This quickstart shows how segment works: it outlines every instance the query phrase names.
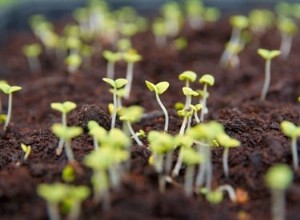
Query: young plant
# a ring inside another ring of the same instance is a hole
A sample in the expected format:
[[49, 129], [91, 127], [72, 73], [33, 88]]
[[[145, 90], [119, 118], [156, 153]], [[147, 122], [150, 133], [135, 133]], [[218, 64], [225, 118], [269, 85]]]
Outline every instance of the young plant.
[[190, 197], [192, 195], [194, 187], [193, 188], [194, 182], [194, 180], [195, 166], [199, 164], [203, 161], [203, 159], [202, 155], [192, 148], [183, 148], [182, 155], [183, 162], [187, 165], [186, 172], [185, 171], [184, 186], [185, 194]]
[[99, 140], [105, 136], [107, 132], [106, 131], [103, 127], [102, 127], [95, 121], [89, 121], [88, 124], [89, 134], [93, 137], [93, 141], [94, 149], [97, 149], [99, 146]]
[[21, 144], [21, 147], [24, 153], [25, 153], [23, 161], [24, 160], [25, 162], [28, 158], [31, 152], [31, 148], [32, 149], [30, 145]]
[[115, 53], [111, 51], [106, 50], [102, 52], [104, 53], [102, 54], [104, 58], [108, 61], [107, 68], [107, 78], [112, 79], [114, 79], [115, 71], [115, 63], [120, 60], [121, 60], [122, 57], [120, 53]]
[[111, 128], [114, 128], [115, 126], [116, 119], [117, 115], [117, 111], [122, 107], [121, 104], [121, 96], [122, 94], [119, 93], [123, 91], [119, 91], [129, 82], [125, 79], [121, 78], [114, 80], [110, 78], [103, 78], [101, 79], [112, 87], [112, 90], [109, 91], [113, 94], [113, 104], [112, 113]]
[[275, 220], [284, 220], [285, 218], [285, 192], [289, 186], [292, 182], [293, 178], [293, 174], [291, 170], [287, 165], [283, 164], [277, 164], [273, 166], [267, 171], [265, 178], [266, 185], [270, 188], [271, 192], [272, 208], [272, 219]]
[[129, 50], [127, 53], [123, 54], [123, 58], [127, 64], [127, 69], [126, 78], [128, 82], [125, 86], [125, 98], [128, 99], [130, 95], [132, 83], [133, 77], [133, 71], [134, 63], [138, 62], [142, 59], [141, 55], [140, 55], [134, 50]]
[[166, 21], [165, 23], [164, 19], [158, 18], [156, 19], [155, 19], [152, 25], [152, 31], [155, 37], [155, 42], [158, 46], [162, 46], [166, 45], [167, 41], [167, 36]]
[[287, 60], [288, 56], [289, 56], [292, 44], [293, 37], [294, 37], [298, 30], [298, 28], [296, 24], [292, 19], [288, 18], [280, 18], [278, 22], [278, 28], [281, 34], [281, 47], [280, 45], [281, 57], [285, 60]]
[[167, 2], [162, 6], [161, 11], [166, 23], [166, 29], [169, 36], [173, 37], [177, 35], [179, 33], [180, 29], [183, 20], [182, 11], [181, 13], [180, 7], [178, 3], [174, 1], [170, 2]]
[[225, 67], [230, 69], [235, 68], [239, 66], [240, 62], [238, 55], [243, 49], [245, 47], [239, 42], [231, 42], [229, 41], [226, 45], [226, 49], [228, 58], [227, 59], [227, 63], [224, 63]]
[[146, 80], [145, 82], [147, 87], [150, 91], [155, 93], [155, 96], [157, 101], [163, 112], [165, 117], [165, 121], [164, 130], [166, 132], [168, 131], [169, 123], [169, 116], [166, 108], [161, 101], [159, 95], [163, 94], [168, 88], [169, 87], [169, 83], [165, 81], [154, 84]]
[[223, 167], [224, 173], [226, 178], [228, 178], [229, 174], [229, 170], [228, 161], [229, 150], [230, 148], [234, 148], [240, 146], [240, 142], [236, 139], [230, 137], [225, 133], [223, 133], [217, 136], [217, 140], [220, 145], [224, 147], [223, 156]]
[[120, 120], [123, 121], [123, 129], [128, 130], [133, 139], [134, 139], [139, 146], [143, 146], [143, 144], [140, 140], [139, 138], [134, 131], [131, 124], [140, 121], [141, 118], [144, 110], [142, 107], [138, 106], [131, 106], [126, 108], [124, 107], [122, 108], [118, 111], [119, 117]]
[[233, 188], [233, 187], [227, 184], [219, 186], [216, 190], [214, 190], [209, 192], [205, 192], [205, 195], [208, 202], [212, 204], [218, 204], [222, 202], [224, 197], [224, 192], [227, 192], [231, 201], [234, 202], [238, 201], [237, 200], [237, 194]]
[[203, 84], [202, 97], [201, 103], [202, 107], [200, 115], [200, 122], [203, 122], [204, 120], [204, 115], [208, 113], [207, 104], [206, 105], [208, 96], [207, 87], [209, 86], [213, 86], [215, 82], [215, 80], [213, 76], [209, 74], [204, 74], [199, 80], [200, 83]]
[[203, 5], [202, 1], [196, 0], [189, 0], [185, 1], [185, 11], [187, 15], [187, 20], [192, 29], [198, 30], [202, 28], [204, 24], [203, 14], [205, 9], [204, 5]]
[[266, 32], [273, 24], [274, 18], [273, 12], [269, 10], [265, 9], [254, 9], [252, 10], [251, 10], [248, 17], [249, 17], [249, 26], [250, 30], [256, 34], [256, 35], [260, 36]]
[[[191, 88], [190, 87], [190, 83], [195, 81], [197, 77], [197, 74], [195, 72], [191, 71], [185, 71], [178, 76], [180, 77], [178, 77], [180, 81], [184, 81], [185, 83], [185, 87]], [[186, 96], [185, 107], [185, 108], [189, 108], [189, 106], [191, 103], [190, 101], [189, 103], [188, 96]]]
[[258, 49], [258, 53], [262, 58], [266, 60], [265, 67], [265, 79], [263, 87], [260, 98], [261, 100], [265, 100], [270, 84], [271, 78], [271, 60], [276, 57], [280, 55], [282, 53], [278, 50], [272, 50], [262, 49]]
[[76, 72], [79, 68], [82, 62], [82, 59], [79, 54], [75, 53], [71, 53], [70, 55], [65, 58], [65, 63], [67, 66], [67, 68], [68, 72], [72, 74]]
[[[57, 110], [58, 111], [62, 113], [62, 125], [66, 127], [67, 127], [67, 114], [76, 108], [77, 105], [73, 102], [69, 101], [66, 101], [62, 103], [54, 102], [56, 103], [51, 103], [51, 109]], [[58, 148], [57, 146], [56, 153], [58, 155], [60, 155], [62, 152], [64, 141], [62, 138], [59, 141]]]
[[68, 127], [62, 124], [56, 123], [51, 128], [52, 132], [58, 137], [64, 141], [65, 152], [69, 162], [72, 163], [76, 162], [75, 161], [71, 145], [71, 139], [76, 137], [82, 134], [83, 133], [83, 129], [80, 127]]
[[23, 88], [19, 86], [11, 86], [8, 84], [4, 83], [0, 83], [0, 90], [7, 95], [8, 95], [8, 106], [7, 111], [6, 118], [4, 126], [4, 131], [6, 131], [8, 125], [11, 119], [12, 113], [12, 95], [13, 93], [21, 90]]
[[148, 135], [149, 147], [152, 151], [153, 163], [156, 171], [159, 175], [159, 189], [161, 193], [165, 193], [165, 186], [166, 184], [165, 177], [169, 170], [170, 163], [172, 163], [172, 157], [173, 147], [175, 143], [174, 137], [164, 132], [154, 131], [150, 131]]
[[29, 45], [25, 45], [22, 50], [24, 55], [26, 56], [29, 66], [31, 72], [36, 72], [40, 70], [41, 68], [40, 63], [38, 58], [42, 51], [41, 46], [38, 44], [31, 44]]
[[282, 132], [291, 139], [291, 148], [293, 160], [293, 167], [295, 171], [299, 168], [299, 163], [297, 145], [297, 139], [300, 135], [300, 127], [297, 126], [291, 122], [287, 121], [282, 121], [280, 125], [281, 127]]

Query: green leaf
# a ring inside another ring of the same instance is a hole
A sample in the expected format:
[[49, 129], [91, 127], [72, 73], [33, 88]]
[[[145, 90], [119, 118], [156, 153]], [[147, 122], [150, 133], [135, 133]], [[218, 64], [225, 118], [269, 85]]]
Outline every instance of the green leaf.
[[67, 194], [68, 193], [68, 189], [65, 184], [57, 183], [53, 183], [55, 184], [42, 184], [38, 185], [37, 192], [39, 195], [41, 197], [47, 201], [53, 204], [57, 204], [63, 200]]
[[182, 148], [182, 156], [183, 162], [189, 166], [190, 165], [195, 165], [200, 164], [203, 160], [203, 156], [198, 153], [195, 149], [191, 148]]
[[120, 60], [121, 60], [122, 57], [120, 53], [117, 52], [115, 53], [111, 51], [105, 50], [102, 55], [103, 55], [104, 58], [110, 62], [116, 62]]
[[18, 86], [10, 86], [9, 84], [1, 83], [0, 84], [0, 89], [3, 93], [7, 94], [11, 94], [22, 89], [22, 87]]
[[119, 78], [115, 80], [116, 89], [119, 89], [126, 85], [128, 82], [128, 80], [123, 78]]
[[239, 141], [236, 139], [232, 138], [225, 133], [220, 133], [222, 134], [217, 135], [217, 140], [220, 145], [226, 148], [232, 148], [240, 146], [240, 141]]
[[198, 96], [199, 94], [195, 91], [192, 89], [188, 87], [183, 87], [182, 90], [184, 95], [187, 96]]
[[257, 50], [258, 54], [262, 57], [267, 60], [270, 60], [274, 58], [275, 57], [279, 56], [282, 53], [278, 50], [273, 50], [261, 49], [261, 48]]
[[269, 168], [265, 177], [265, 181], [268, 187], [272, 189], [282, 190], [286, 190], [292, 182], [293, 178], [293, 173], [291, 169], [288, 165], [284, 164], [277, 164]]
[[156, 87], [155, 84], [152, 83], [146, 80], [145, 82], [147, 87], [152, 93], [153, 90], [156, 94], [158, 92]]
[[36, 57], [40, 55], [42, 50], [40, 45], [38, 44], [29, 44], [31, 45], [27, 45], [23, 46], [22, 51], [23, 52], [25, 56], [30, 57]]
[[101, 146], [107, 147], [118, 148], [122, 149], [130, 147], [131, 143], [131, 139], [121, 130], [117, 128], [113, 128], [107, 133], [109, 134], [101, 139], [100, 140]]
[[202, 84], [206, 84], [210, 86], [213, 86], [215, 82], [215, 81], [214, 77], [210, 74], [204, 74], [199, 80], [200, 83]]
[[65, 62], [68, 66], [79, 67], [81, 65], [82, 61], [82, 60], [79, 54], [73, 53], [71, 54], [67, 57], [65, 58]]
[[161, 82], [160, 82], [156, 84], [156, 86], [158, 94], [163, 94], [169, 87], [169, 83], [165, 81]]
[[144, 109], [142, 107], [138, 106], [131, 106], [126, 108], [122, 108], [118, 111], [119, 117], [120, 115], [120, 120], [125, 121], [130, 121], [128, 122], [132, 123], [140, 121], [141, 118], [144, 111]]
[[149, 146], [152, 152], [158, 154], [164, 154], [171, 151], [173, 148], [175, 144], [175, 141], [173, 136], [164, 132], [154, 131], [150, 131], [148, 135]]
[[52, 132], [57, 136], [64, 139], [65, 140], [71, 140], [71, 139], [76, 137], [82, 134], [83, 133], [83, 129], [80, 127], [65, 127], [64, 125], [57, 123], [51, 127]]
[[223, 193], [222, 191], [214, 190], [216, 191], [211, 191], [206, 193], [205, 195], [208, 202], [212, 204], [218, 204], [222, 202], [223, 200]]
[[295, 138], [300, 136], [300, 128], [296, 126], [296, 125], [291, 122], [287, 121], [282, 121], [280, 124], [282, 132], [287, 136], [291, 138]]
[[58, 111], [66, 114], [73, 110], [77, 107], [76, 103], [70, 101], [66, 101], [62, 103], [51, 103], [51, 108]]
[[187, 81], [194, 82], [196, 80], [197, 76], [197, 74], [195, 72], [191, 71], [185, 71], [179, 75], [179, 80], [183, 81]]
[[230, 23], [232, 26], [241, 30], [247, 28], [249, 23], [248, 18], [246, 16], [240, 15], [234, 15], [236, 16], [231, 16], [230, 19]]

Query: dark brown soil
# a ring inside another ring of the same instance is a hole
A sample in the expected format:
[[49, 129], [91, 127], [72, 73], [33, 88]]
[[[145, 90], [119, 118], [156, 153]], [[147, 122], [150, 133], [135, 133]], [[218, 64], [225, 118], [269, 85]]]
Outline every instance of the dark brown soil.
[[[255, 53], [258, 47], [277, 49], [280, 44], [280, 36], [274, 29], [245, 48], [241, 55], [241, 67], [233, 70], [224, 70], [217, 65], [225, 43], [229, 39], [230, 31], [226, 18], [215, 24], [207, 25], [202, 31], [192, 31], [186, 27], [182, 34], [189, 40], [188, 49], [178, 53], [172, 46], [156, 48], [153, 37], [149, 32], [140, 34], [133, 39], [135, 47], [143, 57], [143, 61], [136, 66], [132, 95], [126, 104], [140, 104], [148, 114], [159, 109], [154, 97], [145, 87], [145, 80], [156, 82], [167, 80], [171, 86], [162, 98], [171, 114], [170, 129], [171, 133], [177, 133], [182, 122], [173, 109], [176, 102], [184, 100], [181, 90], [183, 83], [178, 80], [178, 75], [185, 70], [193, 70], [199, 74], [212, 73], [216, 79], [216, 85], [209, 89], [211, 95], [208, 101], [209, 113], [207, 120], [217, 120], [225, 126], [227, 133], [241, 141], [241, 147], [230, 151], [230, 179], [225, 179], [222, 169], [222, 149], [215, 149], [213, 155], [214, 175], [213, 182], [214, 186], [228, 183], [247, 192], [250, 199], [244, 203], [231, 203], [227, 197], [220, 205], [211, 205], [200, 196], [191, 198], [186, 197], [181, 186], [182, 178], [177, 179], [179, 185], [169, 185], [165, 194], [158, 193], [157, 178], [153, 168], [148, 163], [149, 152], [146, 145], [142, 148], [134, 144], [132, 151], [131, 171], [123, 177], [122, 189], [118, 192], [111, 192], [112, 209], [103, 212], [100, 204], [95, 204], [91, 198], [84, 202], [81, 219], [177, 219], [246, 220], [250, 219], [263, 220], [270, 219], [270, 196], [263, 180], [264, 174], [271, 165], [279, 162], [291, 164], [290, 140], [282, 135], [279, 125], [282, 120], [289, 120], [299, 124], [299, 105], [296, 100], [300, 92], [300, 39], [298, 34], [295, 39], [290, 58], [287, 62], [276, 58], [272, 64], [272, 82], [266, 101], [258, 101], [263, 82], [264, 61]], [[30, 73], [21, 51], [22, 45], [36, 41], [31, 34], [26, 32], [14, 35], [2, 46], [0, 56], [0, 77], [13, 85], [19, 85], [24, 88], [14, 96], [12, 121], [6, 133], [1, 132], [0, 147], [0, 219], [23, 219], [38, 220], [47, 218], [46, 204], [36, 193], [37, 184], [48, 182], [62, 181], [61, 175], [63, 167], [67, 164], [66, 156], [56, 156], [55, 151], [58, 141], [49, 129], [53, 123], [60, 121], [60, 115], [49, 107], [51, 102], [62, 102], [68, 100], [76, 102], [78, 106], [69, 117], [69, 124], [85, 126], [86, 120], [93, 119], [103, 122], [103, 126], [109, 127], [109, 119], [107, 115], [100, 115], [94, 110], [100, 108], [107, 113], [107, 104], [112, 101], [112, 96], [108, 91], [108, 86], [101, 80], [106, 74], [106, 63], [98, 52], [93, 58], [92, 65], [81, 68], [79, 72], [73, 75], [67, 74], [63, 63], [45, 55], [42, 56], [43, 69], [41, 73]], [[92, 140], [87, 133], [72, 141], [75, 156], [85, 172], [76, 177], [76, 184], [90, 184], [91, 171], [84, 167], [81, 162], [83, 157], [93, 149]], [[299, 209], [300, 203], [300, 173], [296, 171], [294, 181], [287, 194], [287, 219], [292, 220], [300, 219]], [[163, 129], [164, 121], [162, 116], [144, 119], [133, 127], [137, 130], [142, 128], [146, 131]], [[20, 147], [21, 142], [32, 146], [32, 152], [27, 161], [16, 167], [17, 162], [22, 161], [23, 153]], [[117, 68], [118, 77], [125, 77], [125, 64], [119, 64]], [[6, 103], [6, 97], [1, 95], [2, 101]], [[195, 87], [202, 85], [195, 83]]]

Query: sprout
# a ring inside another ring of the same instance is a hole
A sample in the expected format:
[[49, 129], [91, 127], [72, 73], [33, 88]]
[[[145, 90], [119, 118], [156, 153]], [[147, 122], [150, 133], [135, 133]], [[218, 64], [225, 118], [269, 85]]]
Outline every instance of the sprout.
[[132, 83], [133, 77], [133, 71], [134, 63], [139, 62], [142, 58], [135, 50], [131, 50], [124, 54], [123, 53], [123, 58], [127, 63], [127, 69], [126, 78], [128, 82], [125, 86], [125, 98], [128, 99], [130, 95]]
[[291, 122], [287, 121], [282, 121], [280, 124], [282, 132], [291, 139], [291, 148], [293, 160], [293, 167], [295, 171], [299, 168], [298, 156], [297, 149], [297, 139], [300, 135], [300, 127], [297, 126]]
[[191, 148], [182, 148], [182, 159], [183, 161], [187, 166], [185, 174], [184, 185], [185, 194], [188, 196], [191, 196], [193, 192], [193, 186], [194, 178], [195, 166], [199, 164], [203, 161], [203, 158], [201, 154], [200, 154], [195, 150]]
[[[65, 47], [70, 50], [70, 55], [79, 54], [79, 51], [82, 44], [80, 40], [76, 35], [77, 35], [76, 33], [74, 34], [73, 32], [72, 36], [67, 37], [65, 41]], [[77, 26], [75, 29], [75, 32], [77, 32]]]
[[62, 124], [56, 123], [51, 128], [52, 132], [58, 137], [63, 140], [65, 149], [65, 152], [69, 162], [73, 163], [75, 161], [73, 153], [71, 146], [71, 139], [76, 137], [80, 135], [83, 131], [81, 127], [68, 127]]
[[164, 20], [159, 18], [158, 18], [153, 22], [152, 27], [152, 31], [155, 36], [155, 41], [157, 45], [161, 46], [166, 45], [167, 37], [167, 33], [166, 24]]
[[261, 35], [266, 32], [266, 30], [270, 28], [272, 26], [274, 18], [272, 11], [265, 9], [253, 9], [255, 10], [251, 10], [249, 14], [249, 25], [251, 30], [255, 33], [259, 35]]
[[204, 117], [208, 112], [207, 105], [206, 105], [208, 94], [207, 90], [207, 86], [213, 86], [215, 82], [215, 80], [213, 76], [209, 74], [204, 74], [199, 80], [200, 83], [203, 84], [202, 97], [201, 103], [202, 107], [200, 115], [200, 121], [202, 122], [204, 121]]
[[89, 121], [88, 124], [89, 134], [93, 137], [93, 141], [94, 149], [96, 149], [100, 146], [99, 145], [98, 143], [101, 138], [104, 138], [107, 133], [105, 129], [99, 125], [96, 121]]
[[225, 184], [220, 186], [215, 190], [214, 191], [206, 192], [206, 199], [212, 204], [218, 204], [222, 202], [223, 200], [224, 195], [224, 191], [227, 191], [230, 199], [232, 202], [236, 202], [237, 200], [237, 195], [235, 191], [231, 185]]
[[174, 48], [178, 51], [179, 51], [183, 50], [187, 48], [188, 44], [187, 40], [183, 37], [180, 37], [176, 38], [173, 42]]
[[197, 74], [195, 72], [191, 71], [185, 71], [178, 76], [180, 77], [178, 77], [180, 81], [185, 81], [185, 87], [190, 87], [190, 82], [194, 82], [196, 80], [197, 76]]
[[110, 78], [102, 78], [103, 81], [110, 85], [110, 86], [114, 89], [110, 90], [113, 94], [113, 106], [112, 113], [111, 128], [114, 128], [118, 109], [122, 108], [121, 103], [121, 97], [123, 96], [121, 87], [122, 88], [126, 85], [128, 81], [126, 79], [120, 78], [114, 80]]
[[130, 50], [131, 47], [132, 49], [132, 44], [130, 40], [126, 38], [122, 38], [118, 40], [116, 44], [118, 50], [121, 58], [123, 54], [124, 53]]
[[26, 161], [28, 158], [31, 152], [31, 148], [32, 149], [30, 145], [26, 145], [21, 143], [21, 147], [24, 153], [25, 153], [24, 157], [24, 161]]
[[281, 44], [280, 49], [281, 53], [281, 57], [286, 60], [288, 57], [289, 56], [292, 44], [293, 37], [294, 37], [298, 30], [298, 28], [294, 21], [292, 19], [286, 18], [280, 18], [278, 22], [278, 28], [281, 34]]
[[128, 128], [130, 135], [131, 133], [132, 138], [136, 141], [139, 146], [142, 146], [143, 144], [140, 140], [139, 138], [134, 131], [131, 125], [133, 123], [140, 121], [141, 118], [144, 110], [142, 107], [138, 106], [133, 106], [126, 108], [122, 108], [118, 111], [119, 117], [120, 120], [124, 122], [123, 127], [123, 129], [127, 130]]
[[163, 5], [161, 9], [161, 12], [165, 20], [166, 24], [166, 29], [169, 36], [176, 36], [179, 32], [182, 21], [183, 20], [179, 5], [177, 2], [173, 1], [174, 2], [168, 2]]
[[203, 4], [202, 1], [196, 0], [189, 0], [185, 1], [185, 9], [187, 16], [187, 20], [192, 29], [198, 30], [202, 28], [203, 26], [203, 14], [205, 9]]
[[40, 45], [38, 44], [33, 44], [29, 45], [25, 45], [23, 48], [23, 52], [27, 59], [31, 72], [36, 72], [40, 70], [41, 69], [39, 59], [38, 61], [38, 56], [40, 55], [42, 50]]
[[146, 80], [145, 82], [147, 87], [150, 91], [155, 93], [155, 96], [158, 103], [164, 113], [165, 117], [165, 121], [164, 130], [166, 132], [168, 131], [169, 123], [169, 116], [166, 108], [161, 101], [159, 97], [159, 95], [163, 94], [168, 88], [169, 87], [169, 83], [165, 81], [154, 84]]
[[65, 63], [67, 66], [68, 72], [71, 73], [75, 73], [79, 68], [82, 62], [81, 56], [76, 53], [71, 53], [70, 55], [65, 58]]
[[[2, 100], [0, 96], [0, 116], [3, 111], [3, 109]], [[0, 84], [9, 84], [4, 80], [0, 80]], [[2, 115], [3, 115], [3, 114], [2, 113]], [[5, 116], [5, 115], [4, 114], [4, 116]], [[5, 121], [5, 120], [4, 119], [4, 121]]]
[[270, 189], [271, 190], [272, 204], [272, 219], [275, 220], [284, 220], [285, 218], [285, 192], [286, 190], [292, 182], [293, 178], [293, 174], [291, 170], [287, 165], [283, 164], [277, 164], [273, 166], [267, 171], [265, 178], [265, 181], [267, 185]]
[[220, 17], [221, 13], [219, 9], [214, 7], [206, 7], [204, 11], [203, 17], [205, 21], [209, 22], [213, 22], [217, 21]]
[[225, 66], [229, 68], [234, 68], [239, 66], [240, 62], [238, 55], [243, 49], [245, 47], [239, 42], [230, 42], [230, 41], [226, 44], [226, 48], [228, 59], [227, 57], [226, 63], [224, 63]]
[[75, 175], [75, 171], [72, 165], [68, 164], [64, 167], [64, 168], [62, 172], [62, 179], [66, 182], [68, 183], [74, 181], [76, 176]]
[[174, 138], [170, 135], [164, 132], [152, 131], [150, 131], [148, 135], [149, 147], [151, 149], [152, 153], [153, 163], [156, 171], [159, 175], [159, 189], [161, 193], [165, 193], [165, 177], [166, 173], [170, 170], [170, 168], [172, 161], [172, 155], [174, 143], [175, 142]]
[[107, 78], [114, 79], [115, 69], [114, 71], [115, 67], [115, 63], [120, 60], [121, 60], [121, 54], [119, 53], [115, 53], [111, 51], [106, 50], [102, 52], [104, 53], [102, 54], [104, 58], [108, 61], [107, 68]]
[[7, 111], [6, 118], [4, 126], [4, 131], [6, 131], [8, 125], [11, 119], [12, 113], [12, 95], [13, 93], [22, 89], [22, 87], [18, 86], [10, 86], [9, 84], [5, 83], [0, 83], [0, 90], [4, 93], [8, 95], [8, 107]]
[[240, 146], [240, 142], [237, 140], [228, 136], [227, 134], [223, 133], [217, 136], [217, 140], [220, 145], [224, 147], [223, 156], [223, 168], [226, 179], [227, 177], [228, 179], [229, 173], [228, 161], [229, 149], [232, 148]]
[[282, 53], [278, 50], [272, 50], [262, 49], [258, 49], [258, 53], [262, 58], [266, 60], [265, 69], [265, 79], [263, 87], [260, 98], [261, 100], [265, 100], [270, 84], [271, 78], [271, 60], [276, 57], [280, 55]]
[[[62, 113], [62, 122], [63, 126], [67, 127], [67, 114], [76, 108], [77, 105], [73, 102], [69, 101], [66, 101], [62, 103], [56, 103], [58, 102], [52, 103], [50, 104], [51, 108], [58, 111]], [[58, 146], [56, 150], [56, 154], [59, 155], [62, 153], [62, 152], [64, 141], [62, 138], [60, 138]]]

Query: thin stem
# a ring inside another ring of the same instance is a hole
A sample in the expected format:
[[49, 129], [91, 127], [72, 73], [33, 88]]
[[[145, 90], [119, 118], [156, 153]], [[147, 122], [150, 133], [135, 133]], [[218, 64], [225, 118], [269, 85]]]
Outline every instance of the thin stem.
[[75, 161], [73, 153], [71, 146], [71, 141], [69, 140], [65, 140], [65, 152], [69, 162], [74, 161]]
[[195, 166], [193, 165], [188, 165], [186, 169], [184, 180], [184, 189], [185, 193], [188, 197], [192, 196], [193, 190], [193, 182]]
[[272, 205], [272, 209], [271, 207], [272, 213], [272, 220], [285, 220], [285, 200], [284, 191], [276, 189], [272, 189], [271, 193]]
[[231, 186], [227, 184], [220, 186], [216, 189], [219, 191], [226, 191], [228, 194], [231, 201], [234, 202], [238, 199], [237, 198], [235, 191], [232, 186]]
[[185, 115], [182, 123], [182, 124], [180, 128], [179, 135], [184, 135], [185, 129], [187, 125], [188, 121], [188, 117], [186, 116]]
[[29, 57], [27, 58], [30, 70], [32, 73], [36, 72], [40, 70], [40, 65], [39, 61], [37, 57]]
[[12, 93], [10, 93], [8, 97], [8, 108], [5, 122], [4, 126], [4, 130], [6, 130], [11, 118], [12, 110]]
[[229, 148], [227, 147], [225, 147], [223, 153], [223, 170], [226, 178], [228, 178], [229, 174], [228, 158], [229, 152]]
[[56, 155], [59, 155], [57, 156], [61, 155], [64, 145], [64, 139], [60, 138], [59, 141], [58, 147], [56, 149]]
[[115, 67], [115, 62], [109, 61], [107, 64], [107, 78], [114, 79], [114, 75], [115, 69], [114, 71]]
[[128, 82], [125, 86], [125, 98], [128, 99], [130, 95], [132, 83], [133, 75], [133, 70], [134, 64], [133, 62], [129, 62], [127, 66], [127, 69], [126, 78], [128, 81]]
[[50, 220], [60, 220], [60, 217], [58, 209], [57, 204], [48, 202], [47, 205], [47, 211], [49, 219]]
[[265, 79], [263, 87], [261, 94], [261, 97], [260, 98], [262, 101], [265, 100], [266, 96], [267, 93], [270, 85], [271, 77], [271, 59], [267, 59], [266, 61], [265, 68]]
[[173, 150], [169, 151], [166, 155], [165, 166], [164, 165], [165, 173], [168, 174], [169, 174], [170, 170], [171, 172], [172, 164], [173, 154]]
[[211, 190], [211, 186], [213, 173], [211, 157], [211, 149], [209, 145], [207, 148], [206, 146], [207, 155], [206, 172], [206, 188], [208, 191], [209, 193]]
[[158, 93], [155, 93], [156, 99], [159, 105], [164, 113], [165, 117], [165, 121], [164, 130], [166, 132], [168, 131], [169, 123], [169, 116], [167, 110], [161, 101], [159, 97]]
[[297, 138], [292, 138], [291, 143], [291, 148], [293, 160], [293, 167], [295, 171], [299, 168], [298, 156], [297, 147]]
[[93, 143], [94, 149], [95, 149], [99, 148], [98, 139], [95, 137], [93, 137]]
[[207, 103], [207, 84], [204, 84], [203, 93], [203, 97], [201, 101], [202, 107], [200, 114], [200, 122], [203, 122], [204, 121], [204, 117], [207, 112], [206, 101]]
[[115, 88], [114, 90], [113, 97], [113, 105], [114, 105], [112, 114], [111, 127], [112, 128], [116, 127], [115, 126], [117, 114], [118, 106], [118, 104], [116, 92], [117, 92]]
[[197, 149], [199, 154], [204, 156], [204, 163], [202, 163], [198, 169], [198, 173], [196, 177], [196, 188], [200, 188], [203, 184], [205, 182], [206, 168], [207, 160], [206, 158], [208, 157], [206, 149], [206, 146], [202, 145], [198, 143], [197, 144]]
[[125, 122], [128, 129], [132, 137], [136, 142], [139, 146], [143, 146], [143, 144], [138, 137], [134, 131], [129, 121], [127, 121]]
[[70, 212], [67, 217], [68, 220], [75, 220], [79, 219], [80, 214], [81, 210], [81, 203], [79, 202], [74, 202], [73, 206], [71, 208]]
[[113, 189], [117, 189], [118, 191], [120, 184], [120, 174], [118, 169], [118, 165], [115, 164], [115, 165], [110, 166], [108, 170], [109, 171], [110, 181]]
[[177, 160], [174, 168], [172, 172], [172, 176], [174, 177], [178, 176], [180, 170], [182, 165], [183, 159], [182, 147], [181, 145], [179, 152]]
[[292, 36], [286, 35], [288, 34], [283, 33], [282, 35], [281, 33], [281, 44], [280, 49], [281, 53], [281, 57], [285, 60], [287, 59], [290, 53], [291, 48], [292, 44], [292, 38], [293, 40]]

